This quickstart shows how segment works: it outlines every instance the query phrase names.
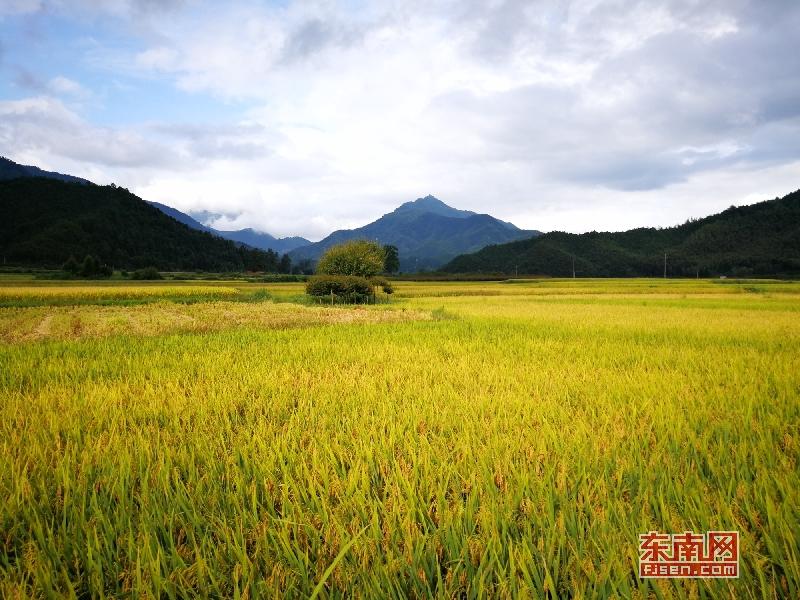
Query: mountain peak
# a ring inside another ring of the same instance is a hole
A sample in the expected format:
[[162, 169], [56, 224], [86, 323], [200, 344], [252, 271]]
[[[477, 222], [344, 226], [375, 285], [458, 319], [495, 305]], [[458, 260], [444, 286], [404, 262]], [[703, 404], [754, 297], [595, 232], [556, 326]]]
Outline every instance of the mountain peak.
[[394, 214], [415, 214], [419, 215], [427, 213], [431, 213], [443, 216], [459, 218], [465, 218], [476, 214], [470, 211], [456, 209], [446, 204], [434, 196], [429, 194], [428, 196], [417, 198], [416, 200], [407, 202], [395, 209]]
[[401, 270], [405, 272], [433, 269], [437, 268], [459, 253], [464, 253], [463, 248], [481, 249], [488, 244], [495, 244], [522, 239], [536, 233], [520, 230], [489, 215], [453, 208], [431, 195], [404, 203], [393, 211], [362, 227], [350, 230], [338, 230], [320, 241], [295, 250], [291, 255], [295, 260], [302, 259], [316, 260], [329, 248], [350, 239], [367, 239], [396, 246], [399, 250]]
[[429, 194], [423, 197], [418, 198], [415, 200], [410, 202], [406, 202], [405, 205], [413, 205], [419, 207], [444, 207], [452, 210], [452, 207], [446, 204], [434, 196]]

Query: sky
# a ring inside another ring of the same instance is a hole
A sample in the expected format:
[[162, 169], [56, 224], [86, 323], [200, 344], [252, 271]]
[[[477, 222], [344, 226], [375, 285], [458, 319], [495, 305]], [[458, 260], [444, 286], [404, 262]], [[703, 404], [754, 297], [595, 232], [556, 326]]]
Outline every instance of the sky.
[[126, 187], [139, 196], [190, 212], [214, 215], [211, 224], [222, 229], [250, 227], [279, 236], [302, 235], [316, 241], [336, 229], [362, 226], [409, 200], [431, 194], [454, 207], [487, 213], [527, 229], [585, 232], [674, 225], [727, 208], [781, 196], [800, 188], [800, 3], [796, 0], [563, 0], [250, 1], [154, 0], [1, 0], [0, 5], [0, 154], [18, 162]]

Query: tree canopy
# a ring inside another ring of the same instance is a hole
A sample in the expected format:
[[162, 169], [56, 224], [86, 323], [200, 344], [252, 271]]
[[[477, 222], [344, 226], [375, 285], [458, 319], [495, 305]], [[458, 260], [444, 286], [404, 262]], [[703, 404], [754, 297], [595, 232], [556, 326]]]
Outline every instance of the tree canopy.
[[353, 240], [329, 248], [322, 256], [318, 262], [316, 272], [320, 274], [331, 275], [342, 275], [364, 277], [371, 277], [380, 273], [384, 270], [384, 260], [385, 256], [384, 249], [378, 243], [366, 240]]
[[395, 273], [400, 270], [399, 252], [397, 247], [393, 245], [386, 245], [383, 247], [384, 253], [384, 264], [383, 271], [388, 274]]

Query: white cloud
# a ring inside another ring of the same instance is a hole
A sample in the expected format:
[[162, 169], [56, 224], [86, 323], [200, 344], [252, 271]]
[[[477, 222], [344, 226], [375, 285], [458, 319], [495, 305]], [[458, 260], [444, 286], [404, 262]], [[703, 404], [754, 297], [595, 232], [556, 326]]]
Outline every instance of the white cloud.
[[63, 76], [58, 76], [51, 79], [48, 86], [54, 93], [59, 94], [77, 96], [86, 96], [90, 93], [80, 84], [73, 80]]
[[165, 71], [174, 69], [177, 63], [178, 56], [176, 51], [170, 48], [160, 47], [151, 48], [139, 53], [135, 57], [135, 62], [138, 67], [145, 70], [152, 69], [152, 70]]
[[58, 100], [44, 96], [11, 101], [0, 101], [0, 148], [5, 155], [13, 158], [18, 155], [39, 156], [45, 159], [60, 158], [76, 163], [114, 167], [140, 168], [145, 167], [174, 168], [175, 158], [166, 147], [146, 139], [133, 130], [121, 130], [92, 126]]

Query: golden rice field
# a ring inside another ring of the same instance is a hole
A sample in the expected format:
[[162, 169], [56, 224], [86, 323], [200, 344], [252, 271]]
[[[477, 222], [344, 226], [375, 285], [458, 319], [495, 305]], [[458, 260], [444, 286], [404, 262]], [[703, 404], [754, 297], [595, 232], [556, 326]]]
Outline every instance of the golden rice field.
[[[575, 280], [494, 283], [399, 283], [393, 300], [368, 307], [303, 305], [301, 284], [212, 283], [80, 286], [0, 284], [0, 597], [241, 598], [799, 598], [800, 582], [800, 283], [753, 281]], [[728, 580], [648, 580], [637, 577], [639, 533], [716, 530], [741, 532], [740, 578]]]
[[102, 286], [74, 285], [50, 286], [0, 286], [0, 308], [19, 306], [43, 306], [89, 304], [134, 304], [164, 300], [183, 300], [192, 301], [231, 298], [237, 295], [237, 289], [230, 287], [216, 286], [134, 285], [108, 285]]

